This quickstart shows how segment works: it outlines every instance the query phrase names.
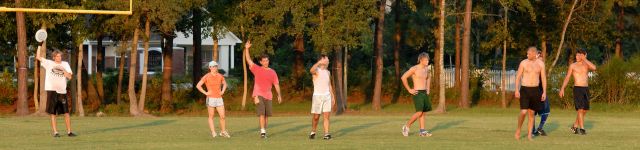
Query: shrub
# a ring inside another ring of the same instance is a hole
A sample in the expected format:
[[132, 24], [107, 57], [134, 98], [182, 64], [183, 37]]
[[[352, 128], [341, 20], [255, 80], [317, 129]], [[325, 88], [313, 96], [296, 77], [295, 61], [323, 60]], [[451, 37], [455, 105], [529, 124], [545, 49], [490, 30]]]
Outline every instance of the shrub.
[[13, 74], [9, 72], [7, 68], [6, 67], [0, 76], [0, 104], [11, 105], [15, 99], [15, 98], [17, 91], [16, 85], [13, 81]]

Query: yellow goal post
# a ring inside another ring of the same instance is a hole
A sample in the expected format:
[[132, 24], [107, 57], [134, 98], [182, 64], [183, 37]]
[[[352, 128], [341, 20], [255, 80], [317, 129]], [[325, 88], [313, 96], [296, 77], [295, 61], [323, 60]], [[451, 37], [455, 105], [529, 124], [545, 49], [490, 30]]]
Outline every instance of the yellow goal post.
[[15, 8], [1, 7], [0, 5], [0, 12], [23, 12], [44, 13], [65, 13], [86, 14], [104, 14], [125, 15], [131, 15], [132, 13], [133, 4], [133, 0], [129, 0], [129, 10], [127, 11], [113, 10], [91, 10], [71, 9], [53, 9], [33, 8]]

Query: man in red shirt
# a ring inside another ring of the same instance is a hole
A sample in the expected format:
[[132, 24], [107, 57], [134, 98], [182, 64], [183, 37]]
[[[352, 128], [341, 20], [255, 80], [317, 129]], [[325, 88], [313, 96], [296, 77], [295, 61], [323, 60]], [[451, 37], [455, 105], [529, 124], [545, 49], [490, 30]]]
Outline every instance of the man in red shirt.
[[260, 130], [260, 134], [261, 138], [267, 138], [266, 133], [266, 128], [267, 124], [268, 116], [272, 116], [272, 100], [273, 98], [271, 90], [273, 84], [278, 95], [277, 97], [278, 103], [282, 103], [279, 81], [276, 73], [273, 69], [269, 68], [269, 57], [264, 54], [259, 57], [260, 66], [256, 65], [251, 58], [249, 51], [252, 42], [248, 41], [245, 45], [244, 53], [251, 72], [254, 74], [254, 87], [252, 96], [256, 105], [256, 110], [259, 117]]

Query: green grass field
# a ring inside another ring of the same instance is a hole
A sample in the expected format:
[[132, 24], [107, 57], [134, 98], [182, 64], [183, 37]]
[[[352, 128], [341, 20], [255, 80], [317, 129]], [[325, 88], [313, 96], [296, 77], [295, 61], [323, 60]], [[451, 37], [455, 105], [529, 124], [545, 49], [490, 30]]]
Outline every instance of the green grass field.
[[[228, 115], [228, 128], [232, 138], [210, 138], [205, 117], [166, 117], [144, 118], [122, 117], [72, 117], [74, 131], [80, 136], [71, 138], [64, 136], [60, 138], [52, 138], [47, 117], [0, 117], [0, 149], [178, 149], [331, 149], [538, 149], [545, 148], [560, 149], [640, 149], [640, 112], [600, 112], [596, 111], [588, 113], [586, 124], [587, 136], [570, 134], [568, 129], [574, 118], [574, 112], [570, 110], [553, 110], [549, 120], [545, 128], [549, 135], [545, 137], [537, 137], [532, 141], [527, 141], [524, 132], [520, 141], [513, 139], [516, 122], [517, 109], [476, 108], [467, 110], [452, 109], [446, 114], [431, 115], [427, 116], [427, 129], [433, 132], [433, 137], [420, 137], [416, 135], [418, 124], [414, 124], [410, 138], [400, 135], [400, 128], [410, 114], [410, 111], [369, 114], [365, 113], [355, 113], [332, 117], [332, 134], [335, 138], [328, 141], [320, 139], [310, 140], [306, 138], [310, 128], [310, 119], [309, 115], [293, 114], [278, 114], [270, 119], [269, 138], [265, 140], [258, 138], [257, 118], [249, 115]], [[60, 132], [65, 132], [63, 121], [59, 119]]]

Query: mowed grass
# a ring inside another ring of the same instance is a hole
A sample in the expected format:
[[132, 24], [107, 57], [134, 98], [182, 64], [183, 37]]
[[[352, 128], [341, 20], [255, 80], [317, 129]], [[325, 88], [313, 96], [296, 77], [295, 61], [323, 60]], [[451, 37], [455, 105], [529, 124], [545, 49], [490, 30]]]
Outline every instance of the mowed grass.
[[[206, 117], [165, 117], [145, 118], [123, 117], [72, 117], [74, 131], [80, 136], [71, 138], [66, 136], [59, 138], [51, 138], [48, 117], [0, 117], [0, 149], [185, 149], [339, 149], [538, 149], [640, 149], [640, 112], [589, 112], [586, 119], [587, 136], [569, 134], [569, 128], [575, 117], [575, 112], [570, 110], [553, 110], [549, 120], [545, 128], [549, 135], [545, 137], [537, 137], [532, 141], [527, 141], [525, 135], [527, 129], [523, 127], [522, 139], [518, 141], [513, 138], [516, 125], [517, 109], [475, 108], [466, 110], [454, 109], [445, 114], [427, 115], [426, 128], [434, 133], [432, 137], [420, 137], [415, 134], [419, 128], [417, 122], [413, 125], [410, 137], [403, 137], [400, 132], [401, 127], [411, 113], [410, 109], [403, 113], [399, 112], [367, 114], [363, 113], [353, 113], [340, 116], [332, 116], [331, 132], [334, 139], [326, 141], [319, 138], [312, 140], [307, 139], [310, 128], [310, 115], [284, 115], [276, 113], [274, 117], [270, 118], [268, 131], [269, 139], [259, 139], [257, 118], [249, 115], [235, 116], [231, 115], [227, 117], [228, 129], [232, 138], [210, 138]], [[62, 118], [57, 121], [60, 132], [65, 132]], [[323, 133], [321, 127], [318, 132]]]

